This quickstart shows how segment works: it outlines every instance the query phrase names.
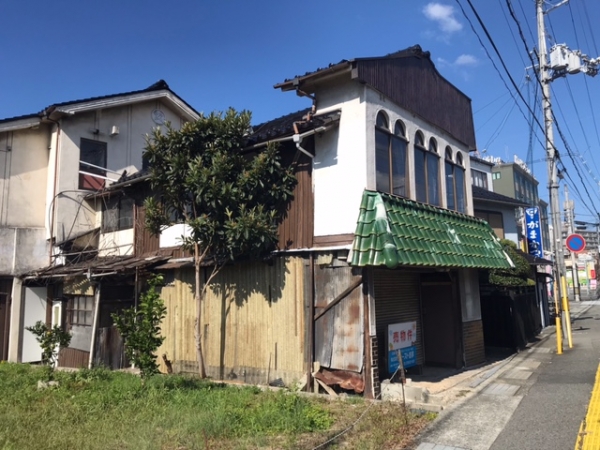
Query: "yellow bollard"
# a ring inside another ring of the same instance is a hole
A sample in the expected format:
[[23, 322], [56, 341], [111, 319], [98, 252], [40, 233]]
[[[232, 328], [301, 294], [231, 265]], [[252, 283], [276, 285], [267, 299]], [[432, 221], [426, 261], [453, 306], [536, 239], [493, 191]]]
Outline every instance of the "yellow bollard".
[[564, 276], [561, 276], [561, 282], [563, 295], [562, 302], [562, 306], [565, 313], [565, 317], [567, 332], [567, 336], [569, 348], [573, 347], [571, 326], [569, 306], [568, 291], [567, 292], [566, 280]]
[[557, 346], [557, 354], [563, 354], [562, 336], [561, 321], [562, 313], [560, 307], [559, 299], [557, 298], [556, 289], [554, 291], [555, 313], [556, 334]]

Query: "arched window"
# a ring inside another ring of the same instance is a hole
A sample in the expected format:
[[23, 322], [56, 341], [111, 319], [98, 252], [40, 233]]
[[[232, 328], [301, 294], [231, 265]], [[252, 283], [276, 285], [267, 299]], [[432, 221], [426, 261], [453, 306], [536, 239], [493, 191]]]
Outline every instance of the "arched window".
[[457, 151], [456, 156], [456, 163], [452, 159], [452, 151], [450, 147], [446, 147], [445, 175], [446, 177], [446, 201], [448, 209], [456, 210], [465, 214], [466, 210], [465, 179], [465, 171], [462, 153]]
[[424, 138], [422, 132], [417, 131], [415, 135], [414, 150], [414, 173], [415, 179], [416, 201], [427, 203], [427, 189], [426, 166], [426, 156], [427, 152], [424, 146]]
[[440, 206], [439, 184], [439, 158], [436, 139], [430, 138], [428, 150], [425, 147], [425, 141], [422, 133], [418, 130], [415, 136], [414, 154], [415, 158], [415, 174], [416, 196], [417, 201], [428, 203], [433, 205]]
[[376, 190], [402, 196], [407, 196], [406, 181], [406, 152], [407, 144], [406, 133], [404, 124], [400, 121], [395, 121], [393, 133], [389, 127], [389, 122], [387, 116], [381, 111], [377, 114], [375, 130], [376, 170]]
[[440, 191], [439, 172], [439, 157], [437, 149], [437, 141], [432, 137], [429, 142], [429, 151], [427, 155], [427, 185], [428, 203], [438, 206], [441, 206], [439, 191]]

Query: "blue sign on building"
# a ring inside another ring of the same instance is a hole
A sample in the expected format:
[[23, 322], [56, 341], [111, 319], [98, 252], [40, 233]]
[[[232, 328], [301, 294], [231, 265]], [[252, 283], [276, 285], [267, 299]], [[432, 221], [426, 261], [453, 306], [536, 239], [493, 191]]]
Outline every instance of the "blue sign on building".
[[539, 209], [538, 207], [525, 208], [525, 222], [527, 245], [529, 254], [542, 258], [543, 257], [542, 234]]

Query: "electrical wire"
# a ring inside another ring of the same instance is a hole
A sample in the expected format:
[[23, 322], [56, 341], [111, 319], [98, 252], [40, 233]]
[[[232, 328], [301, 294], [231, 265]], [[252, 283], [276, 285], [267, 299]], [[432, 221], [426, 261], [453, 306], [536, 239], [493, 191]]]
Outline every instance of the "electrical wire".
[[[580, 179], [583, 187], [588, 195], [591, 204], [593, 204], [592, 198], [580, 172], [576, 164], [571, 150], [562, 131], [553, 112], [553, 119], [556, 127], [567, 152]], [[528, 51], [528, 47], [519, 21], [515, 15], [511, 0], [506, 0], [507, 7], [509, 8], [509, 12], [516, 24], [522, 41], [533, 66], [535, 67], [533, 59]], [[542, 80], [538, 77], [536, 77], [541, 88], [542, 86]], [[542, 94], [545, 100], [550, 101], [544, 94], [542, 89]], [[560, 160], [559, 155], [556, 159]], [[468, 0], [470, 4], [470, 0]], [[554, 144], [552, 144], [555, 148]]]

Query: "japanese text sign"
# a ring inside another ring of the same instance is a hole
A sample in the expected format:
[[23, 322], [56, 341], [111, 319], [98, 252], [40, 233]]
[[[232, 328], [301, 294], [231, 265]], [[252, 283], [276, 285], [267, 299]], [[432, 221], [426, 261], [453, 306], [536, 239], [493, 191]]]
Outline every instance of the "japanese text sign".
[[525, 228], [527, 243], [528, 253], [537, 257], [543, 257], [542, 234], [539, 208], [535, 207], [525, 208]]

